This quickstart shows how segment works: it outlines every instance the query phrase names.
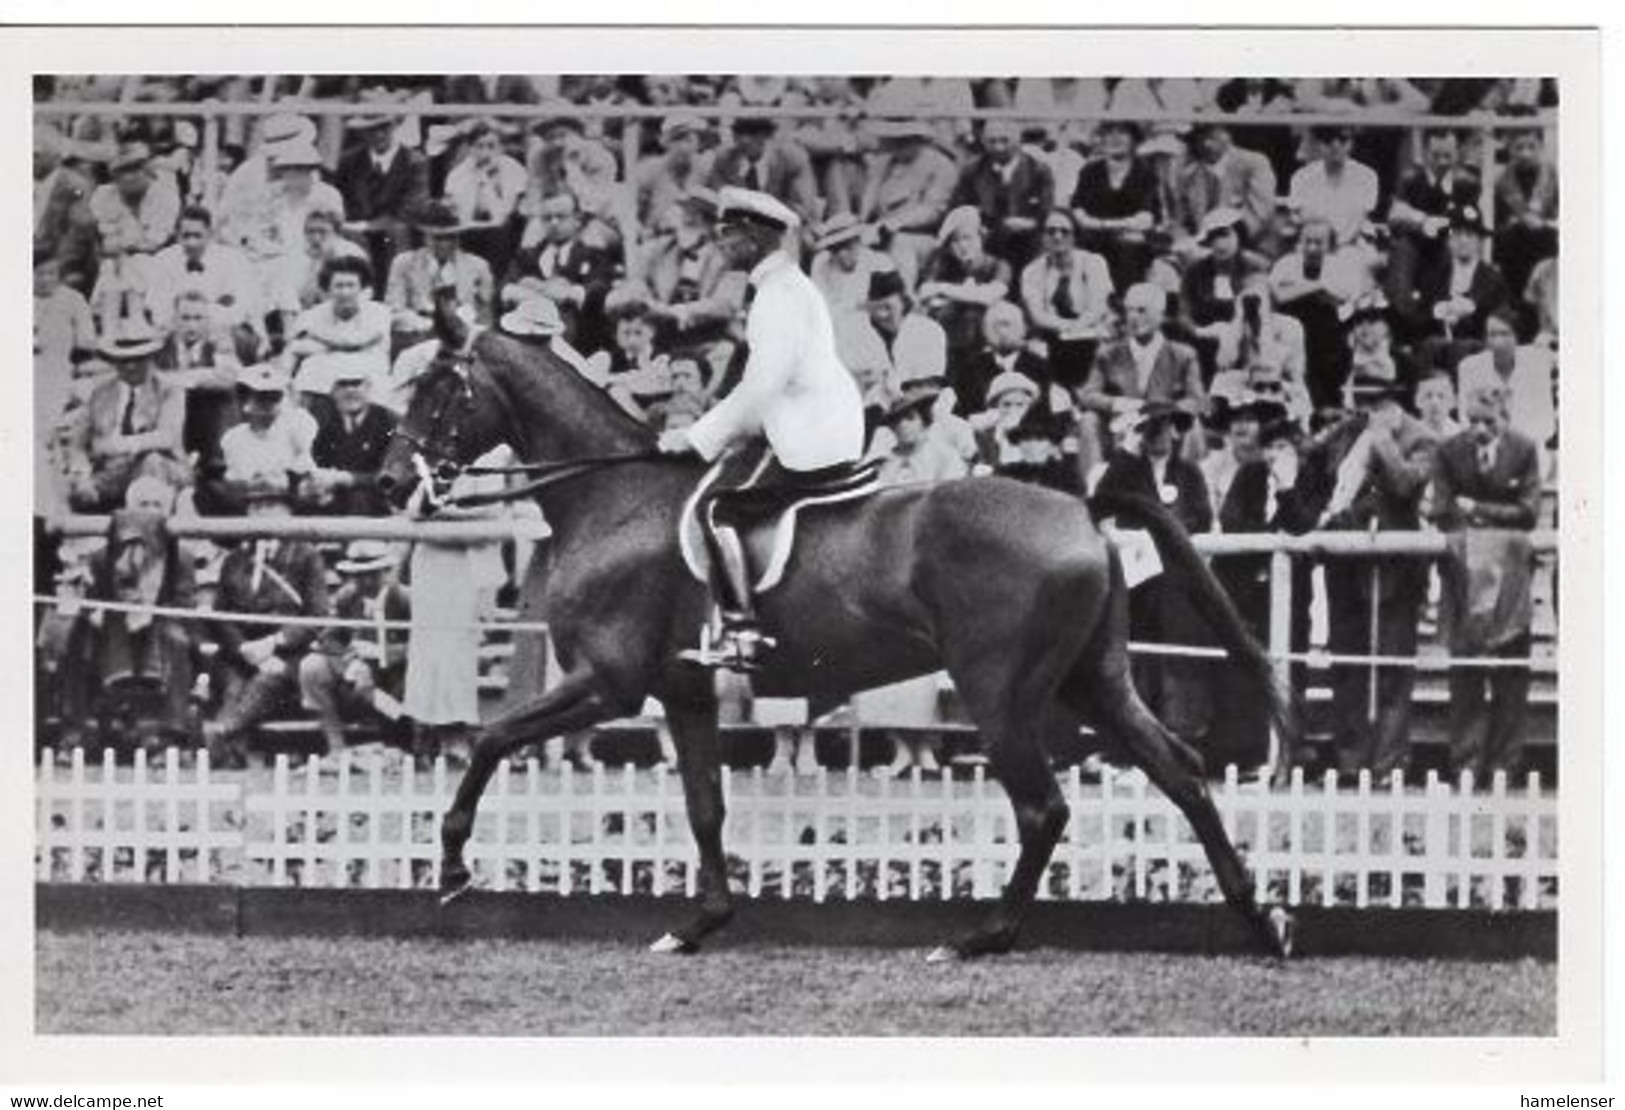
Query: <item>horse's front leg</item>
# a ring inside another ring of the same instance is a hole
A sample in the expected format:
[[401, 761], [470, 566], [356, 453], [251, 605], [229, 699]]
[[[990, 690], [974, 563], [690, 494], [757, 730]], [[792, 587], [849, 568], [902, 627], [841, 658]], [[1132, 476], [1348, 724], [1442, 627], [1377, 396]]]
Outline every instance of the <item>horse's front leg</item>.
[[690, 826], [698, 849], [699, 861], [698, 887], [699, 913], [689, 924], [662, 937], [650, 949], [656, 952], [695, 953], [704, 937], [729, 922], [734, 912], [728, 884], [722, 836], [725, 812], [722, 790], [718, 735], [717, 708], [714, 701], [707, 704], [681, 705], [667, 703], [667, 717], [675, 740]]
[[471, 875], [462, 851], [473, 830], [478, 803], [498, 764], [521, 745], [599, 724], [615, 715], [591, 685], [589, 672], [579, 671], [566, 676], [558, 685], [509, 710], [488, 726], [477, 737], [468, 769], [459, 783], [454, 801], [441, 825], [442, 856], [441, 879], [442, 904], [448, 903], [471, 889]]

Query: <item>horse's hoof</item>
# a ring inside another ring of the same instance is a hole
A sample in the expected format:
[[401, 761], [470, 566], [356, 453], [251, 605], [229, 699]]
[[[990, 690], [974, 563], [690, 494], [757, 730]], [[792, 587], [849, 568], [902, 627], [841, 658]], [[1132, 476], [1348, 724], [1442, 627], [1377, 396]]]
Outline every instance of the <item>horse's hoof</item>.
[[443, 888], [439, 901], [440, 906], [444, 908], [459, 900], [471, 892], [474, 888], [472, 878], [470, 877]]
[[1279, 906], [1271, 908], [1266, 918], [1273, 934], [1277, 955], [1282, 959], [1290, 959], [1294, 952], [1296, 923], [1292, 915]]
[[678, 954], [687, 955], [696, 953], [700, 948], [696, 943], [677, 936], [671, 933], [667, 933], [649, 946], [649, 952], [657, 954]]
[[927, 963], [935, 964], [942, 963], [957, 962], [965, 958], [963, 953], [957, 947], [950, 945], [942, 945], [931, 951], [926, 958]]

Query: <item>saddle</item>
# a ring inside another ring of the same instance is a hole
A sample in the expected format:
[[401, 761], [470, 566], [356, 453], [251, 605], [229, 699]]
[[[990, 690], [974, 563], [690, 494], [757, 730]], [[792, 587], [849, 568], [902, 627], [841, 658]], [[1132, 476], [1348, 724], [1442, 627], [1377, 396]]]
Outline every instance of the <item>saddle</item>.
[[[771, 513], [750, 520], [727, 520], [742, 542], [752, 582], [752, 594], [762, 595], [780, 583], [792, 554], [800, 512], [809, 507], [851, 502], [866, 498], [882, 488], [877, 467], [873, 462], [854, 463], [829, 475], [817, 485], [785, 494], [788, 502]], [[724, 454], [712, 466], [684, 505], [679, 521], [679, 544], [686, 566], [698, 581], [709, 582], [710, 555], [696, 510], [703, 496], [720, 481], [735, 489], [749, 486], [768, 464], [772, 456], [764, 450]]]

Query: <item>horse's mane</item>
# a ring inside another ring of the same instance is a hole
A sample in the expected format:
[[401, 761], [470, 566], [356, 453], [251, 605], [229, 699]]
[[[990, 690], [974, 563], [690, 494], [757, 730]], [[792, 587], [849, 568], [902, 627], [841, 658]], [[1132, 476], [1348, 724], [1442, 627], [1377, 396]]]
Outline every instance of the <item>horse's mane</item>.
[[474, 353], [517, 405], [539, 411], [559, 412], [558, 398], [561, 393], [580, 402], [582, 411], [579, 415], [558, 414], [574, 431], [603, 440], [597, 450], [652, 450], [655, 440], [654, 431], [616, 403], [605, 388], [590, 379], [579, 367], [557, 353], [548, 342], [530, 342], [494, 331], [483, 332], [474, 343]]

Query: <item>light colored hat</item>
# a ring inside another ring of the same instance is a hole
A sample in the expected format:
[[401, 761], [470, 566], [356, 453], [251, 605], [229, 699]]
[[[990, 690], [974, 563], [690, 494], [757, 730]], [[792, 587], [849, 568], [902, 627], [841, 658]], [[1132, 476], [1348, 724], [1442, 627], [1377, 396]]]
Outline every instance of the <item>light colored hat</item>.
[[272, 169], [295, 168], [318, 168], [323, 164], [321, 155], [313, 143], [301, 141], [294, 141], [287, 144], [278, 146], [269, 152], [268, 159], [269, 165]]
[[279, 113], [266, 118], [262, 130], [262, 141], [268, 146], [278, 146], [298, 142], [314, 144], [317, 137], [317, 129], [314, 123], [306, 117], [291, 113]]
[[667, 115], [660, 126], [660, 136], [662, 140], [668, 140], [683, 134], [702, 135], [708, 130], [705, 121], [693, 112], [678, 111]]
[[351, 542], [346, 549], [345, 558], [337, 563], [335, 569], [341, 574], [359, 574], [388, 569], [398, 564], [400, 560], [394, 545], [384, 540], [359, 539]]
[[1003, 394], [1014, 391], [1025, 394], [1032, 400], [1037, 400], [1040, 395], [1040, 388], [1031, 378], [1016, 371], [1004, 371], [993, 378], [987, 390], [988, 403], [996, 403]]
[[1185, 143], [1175, 134], [1170, 132], [1160, 132], [1138, 146], [1136, 153], [1143, 157], [1162, 155], [1181, 157], [1186, 153]]
[[1233, 230], [1244, 221], [1244, 215], [1237, 207], [1221, 206], [1207, 213], [1200, 222], [1198, 233], [1198, 241], [1205, 244], [1210, 236], [1220, 231]]
[[939, 244], [946, 243], [956, 235], [966, 231], [982, 231], [981, 213], [975, 206], [964, 205], [954, 209], [948, 213], [938, 231], [937, 239]]
[[556, 305], [547, 297], [527, 291], [528, 295], [523, 296], [511, 311], [501, 316], [500, 325], [502, 330], [516, 336], [552, 336], [562, 334], [564, 325]]
[[162, 346], [162, 340], [150, 323], [144, 319], [131, 317], [127, 319], [115, 330], [104, 335], [98, 344], [98, 353], [108, 360], [129, 360], [154, 355]]
[[878, 119], [871, 124], [871, 131], [877, 138], [916, 138], [929, 141], [935, 138], [935, 130], [923, 119]]
[[236, 376], [236, 384], [239, 388], [253, 392], [269, 393], [273, 392], [284, 393], [289, 389], [289, 379], [287, 373], [277, 364], [269, 362], [262, 362], [241, 367]]
[[719, 191], [719, 221], [741, 218], [761, 223], [784, 230], [793, 230], [800, 226], [800, 218], [791, 209], [776, 198], [766, 193], [727, 185]]
[[326, 357], [326, 365], [330, 382], [336, 384], [343, 382], [358, 381], [373, 382], [379, 371], [378, 358], [375, 353], [361, 352], [331, 352]]
[[150, 149], [144, 142], [131, 142], [121, 147], [110, 163], [110, 171], [115, 174], [131, 169], [144, 168], [150, 163], [152, 157]]
[[855, 239], [866, 239], [869, 229], [852, 213], [842, 212], [830, 218], [820, 228], [814, 249], [827, 250]]

